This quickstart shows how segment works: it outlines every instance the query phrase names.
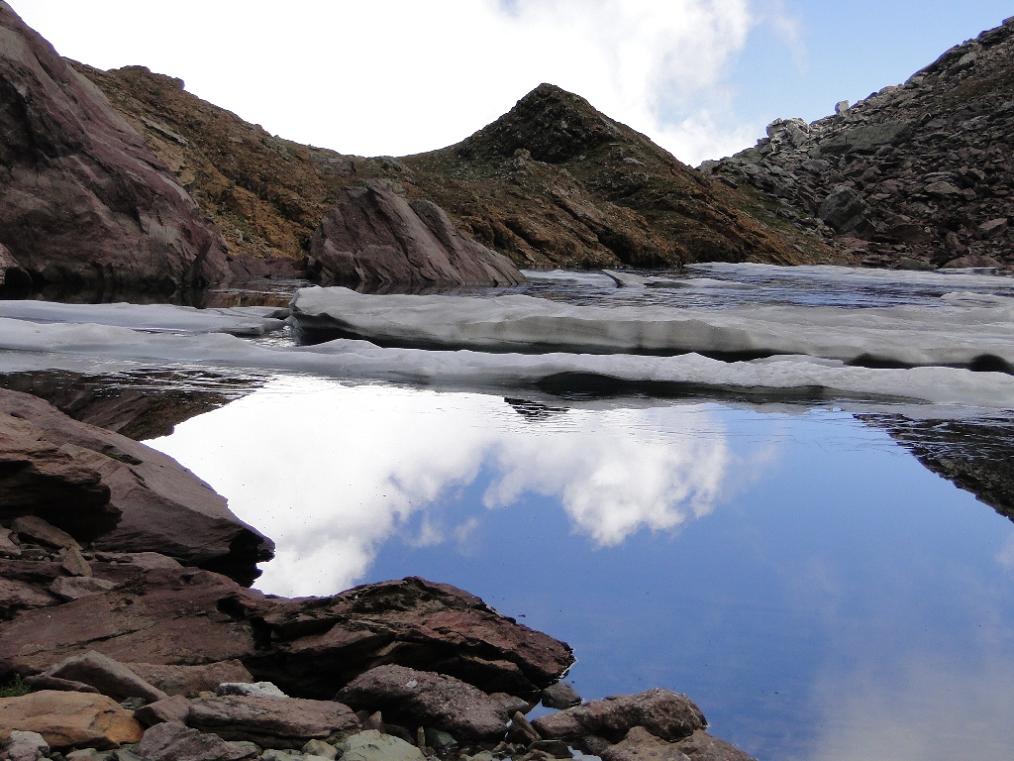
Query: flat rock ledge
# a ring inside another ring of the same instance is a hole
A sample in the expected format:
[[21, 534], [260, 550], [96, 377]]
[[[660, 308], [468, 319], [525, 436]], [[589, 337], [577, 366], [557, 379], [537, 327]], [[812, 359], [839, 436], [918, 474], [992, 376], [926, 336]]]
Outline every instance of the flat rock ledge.
[[[283, 599], [247, 587], [271, 542], [233, 517], [222, 498], [174, 461], [132, 440], [71, 419], [33, 396], [0, 390], [0, 688], [0, 761], [315, 761], [347, 756], [349, 761], [420, 761], [426, 756], [477, 761], [509, 757], [531, 761], [571, 757], [571, 747], [614, 761], [664, 760], [741, 761], [749, 757], [706, 734], [704, 714], [685, 696], [661, 690], [585, 703], [569, 685], [560, 682], [575, 660], [569, 645], [499, 614], [477, 597], [455, 587], [412, 577], [357, 587], [326, 598]], [[171, 527], [185, 519], [208, 530], [210, 555]], [[544, 705], [571, 706], [530, 723], [525, 716], [541, 700]]]

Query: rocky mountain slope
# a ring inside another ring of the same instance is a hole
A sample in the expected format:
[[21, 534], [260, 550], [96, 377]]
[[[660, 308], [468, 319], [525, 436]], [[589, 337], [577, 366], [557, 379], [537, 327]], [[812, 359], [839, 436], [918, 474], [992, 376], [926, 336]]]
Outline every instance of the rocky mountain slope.
[[540, 85], [502, 118], [458, 144], [441, 150], [400, 158], [364, 158], [285, 141], [185, 91], [182, 81], [134, 66], [106, 72], [76, 63], [77, 69], [95, 82], [175, 175], [221, 231], [234, 258], [242, 260], [250, 272], [300, 271], [322, 219], [343, 197], [345, 189], [384, 179], [411, 200], [438, 203], [465, 235], [525, 266], [662, 266], [697, 260], [745, 260], [793, 263], [829, 261], [834, 257], [824, 243], [772, 216], [766, 221], [737, 209], [737, 194], [686, 166], [640, 134], [596, 111], [586, 100], [551, 85]]
[[768, 136], [753, 148], [717, 162], [706, 162], [702, 168], [743, 192], [744, 197], [777, 209], [784, 218], [842, 250], [856, 253], [864, 264], [878, 266], [1014, 266], [1014, 230], [1010, 224], [1014, 211], [1014, 21], [1011, 17], [1000, 26], [951, 49], [899, 86], [889, 86], [835, 115], [808, 124], [799, 119], [777, 120], [767, 127]]

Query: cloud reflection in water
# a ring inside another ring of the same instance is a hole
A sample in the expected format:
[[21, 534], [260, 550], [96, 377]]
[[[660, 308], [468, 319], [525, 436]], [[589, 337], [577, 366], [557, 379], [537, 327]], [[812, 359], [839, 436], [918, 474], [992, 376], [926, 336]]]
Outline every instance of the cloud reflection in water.
[[436, 392], [377, 385], [343, 386], [333, 381], [293, 377], [281, 378], [242, 399], [178, 425], [173, 435], [149, 442], [192, 469], [228, 498], [235, 513], [277, 541], [277, 557], [266, 565], [258, 587], [277, 594], [328, 594], [363, 580], [380, 545], [414, 514], [423, 512], [413, 546], [454, 542], [464, 547], [482, 519], [481, 512], [448, 529], [425, 515], [427, 506], [474, 481], [485, 466], [493, 475], [482, 499], [487, 508], [507, 508], [528, 492], [558, 499], [576, 531], [598, 546], [614, 546], [639, 530], [667, 531], [714, 511], [735, 458], [727, 446], [723, 428], [704, 405], [670, 406], [642, 409], [564, 410], [536, 422], [518, 413], [501, 398], [490, 395]]

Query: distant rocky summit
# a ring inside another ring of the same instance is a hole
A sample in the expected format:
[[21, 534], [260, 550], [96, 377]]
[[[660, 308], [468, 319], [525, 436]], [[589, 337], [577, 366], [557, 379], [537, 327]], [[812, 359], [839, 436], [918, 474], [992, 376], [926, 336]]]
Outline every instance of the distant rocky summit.
[[[379, 180], [411, 205], [423, 202], [444, 211], [457, 237], [509, 257], [515, 265], [532, 267], [673, 266], [700, 260], [763, 261], [787, 264], [844, 261], [815, 236], [802, 232], [763, 208], [756, 214], [742, 210], [738, 194], [683, 164], [646, 137], [596, 111], [585, 99], [544, 83], [520, 100], [507, 115], [456, 145], [415, 156], [365, 158], [286, 141], [184, 91], [182, 81], [133, 66], [106, 72], [76, 63], [77, 69], [97, 84], [175, 175], [225, 237], [234, 268], [254, 274], [308, 272], [324, 285], [336, 283], [314, 247], [322, 225], [366, 185]], [[361, 267], [373, 259], [362, 250], [353, 255]], [[462, 272], [454, 281], [473, 282], [475, 277]], [[503, 283], [499, 274], [487, 280], [490, 285]]]
[[0, 290], [22, 290], [26, 277], [36, 289], [52, 286], [110, 291], [127, 286], [141, 291], [164, 292], [205, 286], [222, 280], [227, 273], [224, 247], [214, 227], [206, 222], [192, 199], [94, 85], [65, 62], [47, 42], [23, 23], [8, 4], [0, 1]]
[[920, 267], [1014, 266], [1014, 29], [1014, 18], [950, 50], [898, 86], [889, 86], [850, 107], [842, 102], [836, 114], [809, 124], [799, 119], [777, 120], [767, 127], [768, 136], [752, 148], [717, 162], [706, 162], [702, 169], [742, 191], [744, 199], [776, 209], [781, 216], [843, 251], [853, 253], [865, 265]]

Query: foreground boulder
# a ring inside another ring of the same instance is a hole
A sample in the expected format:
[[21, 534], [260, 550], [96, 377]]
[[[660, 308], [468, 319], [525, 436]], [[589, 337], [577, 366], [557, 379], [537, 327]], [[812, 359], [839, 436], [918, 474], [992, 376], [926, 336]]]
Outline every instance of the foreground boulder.
[[376, 667], [363, 673], [342, 689], [336, 697], [354, 708], [383, 712], [384, 716], [404, 724], [431, 727], [447, 731], [458, 738], [497, 740], [505, 735], [508, 715], [503, 705], [476, 688], [455, 678], [394, 665]]
[[166, 722], [157, 725], [146, 731], [137, 751], [146, 761], [235, 761], [256, 756], [258, 750], [247, 743], [227, 742], [217, 735], [203, 733], [176, 722]]
[[192, 199], [148, 149], [141, 137], [111, 106], [96, 86], [73, 70], [42, 37], [26, 26], [6, 2], [0, 2], [0, 187], [0, 242], [10, 249], [4, 257], [17, 263], [4, 269], [30, 277], [35, 287], [91, 288], [107, 292], [116, 289], [168, 292], [220, 282], [226, 275], [225, 249], [217, 233], [204, 223]]
[[91, 541], [95, 548], [124, 552], [156, 551], [185, 563], [221, 571], [246, 584], [257, 576], [256, 562], [272, 557], [273, 543], [232, 514], [223, 498], [171, 458], [129, 438], [73, 420], [35, 396], [0, 389], [0, 519], [33, 513], [82, 541]]
[[337, 685], [345, 684], [371, 667], [393, 663], [451, 675], [490, 693], [503, 692], [530, 698], [563, 675], [574, 661], [571, 649], [564, 643], [497, 613], [479, 598], [453, 586], [413, 577], [352, 588], [333, 597], [303, 600], [271, 601], [269, 606], [252, 611], [270, 632], [275, 653], [245, 661], [258, 678], [274, 682], [292, 695], [296, 684], [300, 694], [328, 697]]
[[407, 290], [454, 286], [502, 286], [519, 284], [525, 279], [510, 260], [463, 235], [452, 223], [440, 207], [427, 200], [408, 200], [381, 182], [371, 182], [364, 186], [344, 189], [337, 205], [330, 210], [313, 236], [310, 249], [310, 274], [322, 282], [372, 290], [398, 289]]
[[112, 699], [104, 695], [70, 692], [39, 691], [15, 698], [0, 698], [0, 740], [4, 740], [11, 730], [38, 732], [53, 749], [73, 747], [113, 748], [123, 743], [132, 743], [141, 740], [142, 728], [129, 711], [122, 708]]
[[620, 742], [633, 727], [641, 727], [663, 740], [674, 741], [690, 736], [694, 731], [705, 728], [706, 721], [702, 712], [687, 696], [658, 688], [633, 695], [612, 697], [587, 703], [536, 719], [533, 724], [537, 731], [545, 738], [569, 740], [592, 735], [602, 737], [614, 743]]
[[51, 667], [41, 674], [41, 678], [53, 678], [82, 684], [103, 694], [117, 699], [140, 698], [148, 702], [152, 702], [164, 699], [167, 695], [142, 679], [126, 666], [98, 652], [89, 651], [80, 655], [70, 657]]

